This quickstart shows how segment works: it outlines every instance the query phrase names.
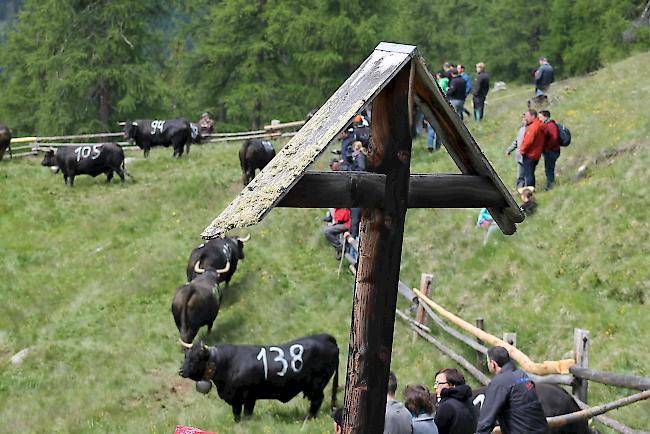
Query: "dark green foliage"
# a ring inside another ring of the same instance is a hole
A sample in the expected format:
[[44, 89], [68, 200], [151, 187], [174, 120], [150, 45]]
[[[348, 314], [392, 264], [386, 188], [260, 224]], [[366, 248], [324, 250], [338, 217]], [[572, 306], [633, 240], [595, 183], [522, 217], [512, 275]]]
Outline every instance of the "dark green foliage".
[[275, 117], [286, 121], [303, 118], [306, 112], [321, 105], [381, 40], [417, 45], [434, 71], [445, 61], [465, 63], [468, 72], [473, 75], [475, 62], [484, 61], [493, 80], [531, 82], [539, 55], [545, 55], [556, 69], [557, 78], [589, 72], [648, 45], [647, 26], [638, 24], [643, 5], [634, 0], [550, 0], [542, 3], [525, 0], [450, 0], [442, 3], [425, 0], [366, 1], [315, 0], [310, 2], [257, 0], [201, 1], [120, 0], [97, 2], [68, 0], [26, 1], [9, 32], [5, 26], [22, 2], [15, 0], [0, 6], [0, 118], [22, 134], [64, 133], [117, 128], [114, 121], [137, 117], [156, 118], [183, 116], [195, 120], [202, 111], [211, 111], [221, 132], [257, 128]]

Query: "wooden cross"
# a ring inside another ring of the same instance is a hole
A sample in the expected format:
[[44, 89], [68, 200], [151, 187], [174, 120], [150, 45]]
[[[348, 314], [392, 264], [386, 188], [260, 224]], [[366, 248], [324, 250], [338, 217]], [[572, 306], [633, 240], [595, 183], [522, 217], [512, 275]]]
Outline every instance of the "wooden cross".
[[[363, 208], [359, 232], [359, 256], [354, 294], [344, 404], [344, 433], [377, 433], [383, 431], [388, 376], [390, 367], [405, 216], [408, 208], [448, 208], [487, 207], [504, 234], [513, 234], [524, 216], [465, 126], [444, 97], [414, 46], [380, 43], [374, 51], [264, 169], [203, 232], [204, 239], [224, 236], [230, 229], [255, 225], [275, 206], [306, 208]], [[305, 172], [308, 167], [353, 119], [361, 111], [372, 102], [370, 172]], [[445, 134], [444, 144], [462, 174], [410, 175], [413, 114], [416, 104], [437, 132]]]

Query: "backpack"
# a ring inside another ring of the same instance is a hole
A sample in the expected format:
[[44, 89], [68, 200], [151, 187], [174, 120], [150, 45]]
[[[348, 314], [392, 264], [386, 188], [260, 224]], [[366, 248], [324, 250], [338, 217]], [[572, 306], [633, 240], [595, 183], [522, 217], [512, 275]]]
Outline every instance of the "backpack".
[[564, 125], [560, 123], [556, 122], [556, 124], [558, 128], [560, 144], [562, 147], [566, 147], [570, 145], [571, 141], [571, 133], [569, 129]]

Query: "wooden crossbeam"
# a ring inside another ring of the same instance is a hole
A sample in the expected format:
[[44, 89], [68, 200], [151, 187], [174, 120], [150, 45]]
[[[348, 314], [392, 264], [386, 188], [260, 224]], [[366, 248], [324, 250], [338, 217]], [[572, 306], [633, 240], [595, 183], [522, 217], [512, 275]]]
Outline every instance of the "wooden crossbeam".
[[[366, 172], [307, 172], [277, 206], [284, 207], [311, 208], [383, 208], [386, 179], [386, 175]], [[487, 177], [472, 175], [450, 174], [436, 174], [432, 175], [411, 175], [409, 181], [408, 208], [473, 208], [492, 207], [499, 208], [507, 206], [500, 193]]]

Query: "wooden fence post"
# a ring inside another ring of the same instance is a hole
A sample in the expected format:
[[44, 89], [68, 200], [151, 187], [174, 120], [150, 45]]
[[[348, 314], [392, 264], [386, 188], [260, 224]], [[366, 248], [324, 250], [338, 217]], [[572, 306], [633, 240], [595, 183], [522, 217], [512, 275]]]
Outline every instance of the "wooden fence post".
[[[433, 275], [428, 273], [421, 273], [420, 291], [423, 292], [427, 297], [431, 298], [432, 287], [432, 283]], [[421, 324], [426, 325], [427, 320], [427, 316], [422, 301], [418, 305], [416, 315], [416, 321]], [[413, 332], [412, 342], [415, 343], [418, 336], [417, 332]]]
[[[476, 350], [476, 354], [477, 360], [476, 364], [483, 373], [488, 371], [486, 355], [480, 351]], [[485, 330], [484, 323], [484, 318], [477, 318], [475, 324], [476, 322], [476, 327], [482, 330]], [[477, 342], [483, 346], [483, 342], [480, 338], [476, 338]]]
[[[588, 330], [576, 328], [574, 331], [574, 358], [577, 366], [588, 368], [588, 359], [590, 343], [590, 334]], [[573, 394], [579, 398], [583, 403], [588, 403], [588, 380], [579, 378], [574, 376], [572, 388]]]
[[504, 332], [503, 335], [503, 340], [511, 345], [515, 347], [517, 346], [517, 334], [513, 332]]

